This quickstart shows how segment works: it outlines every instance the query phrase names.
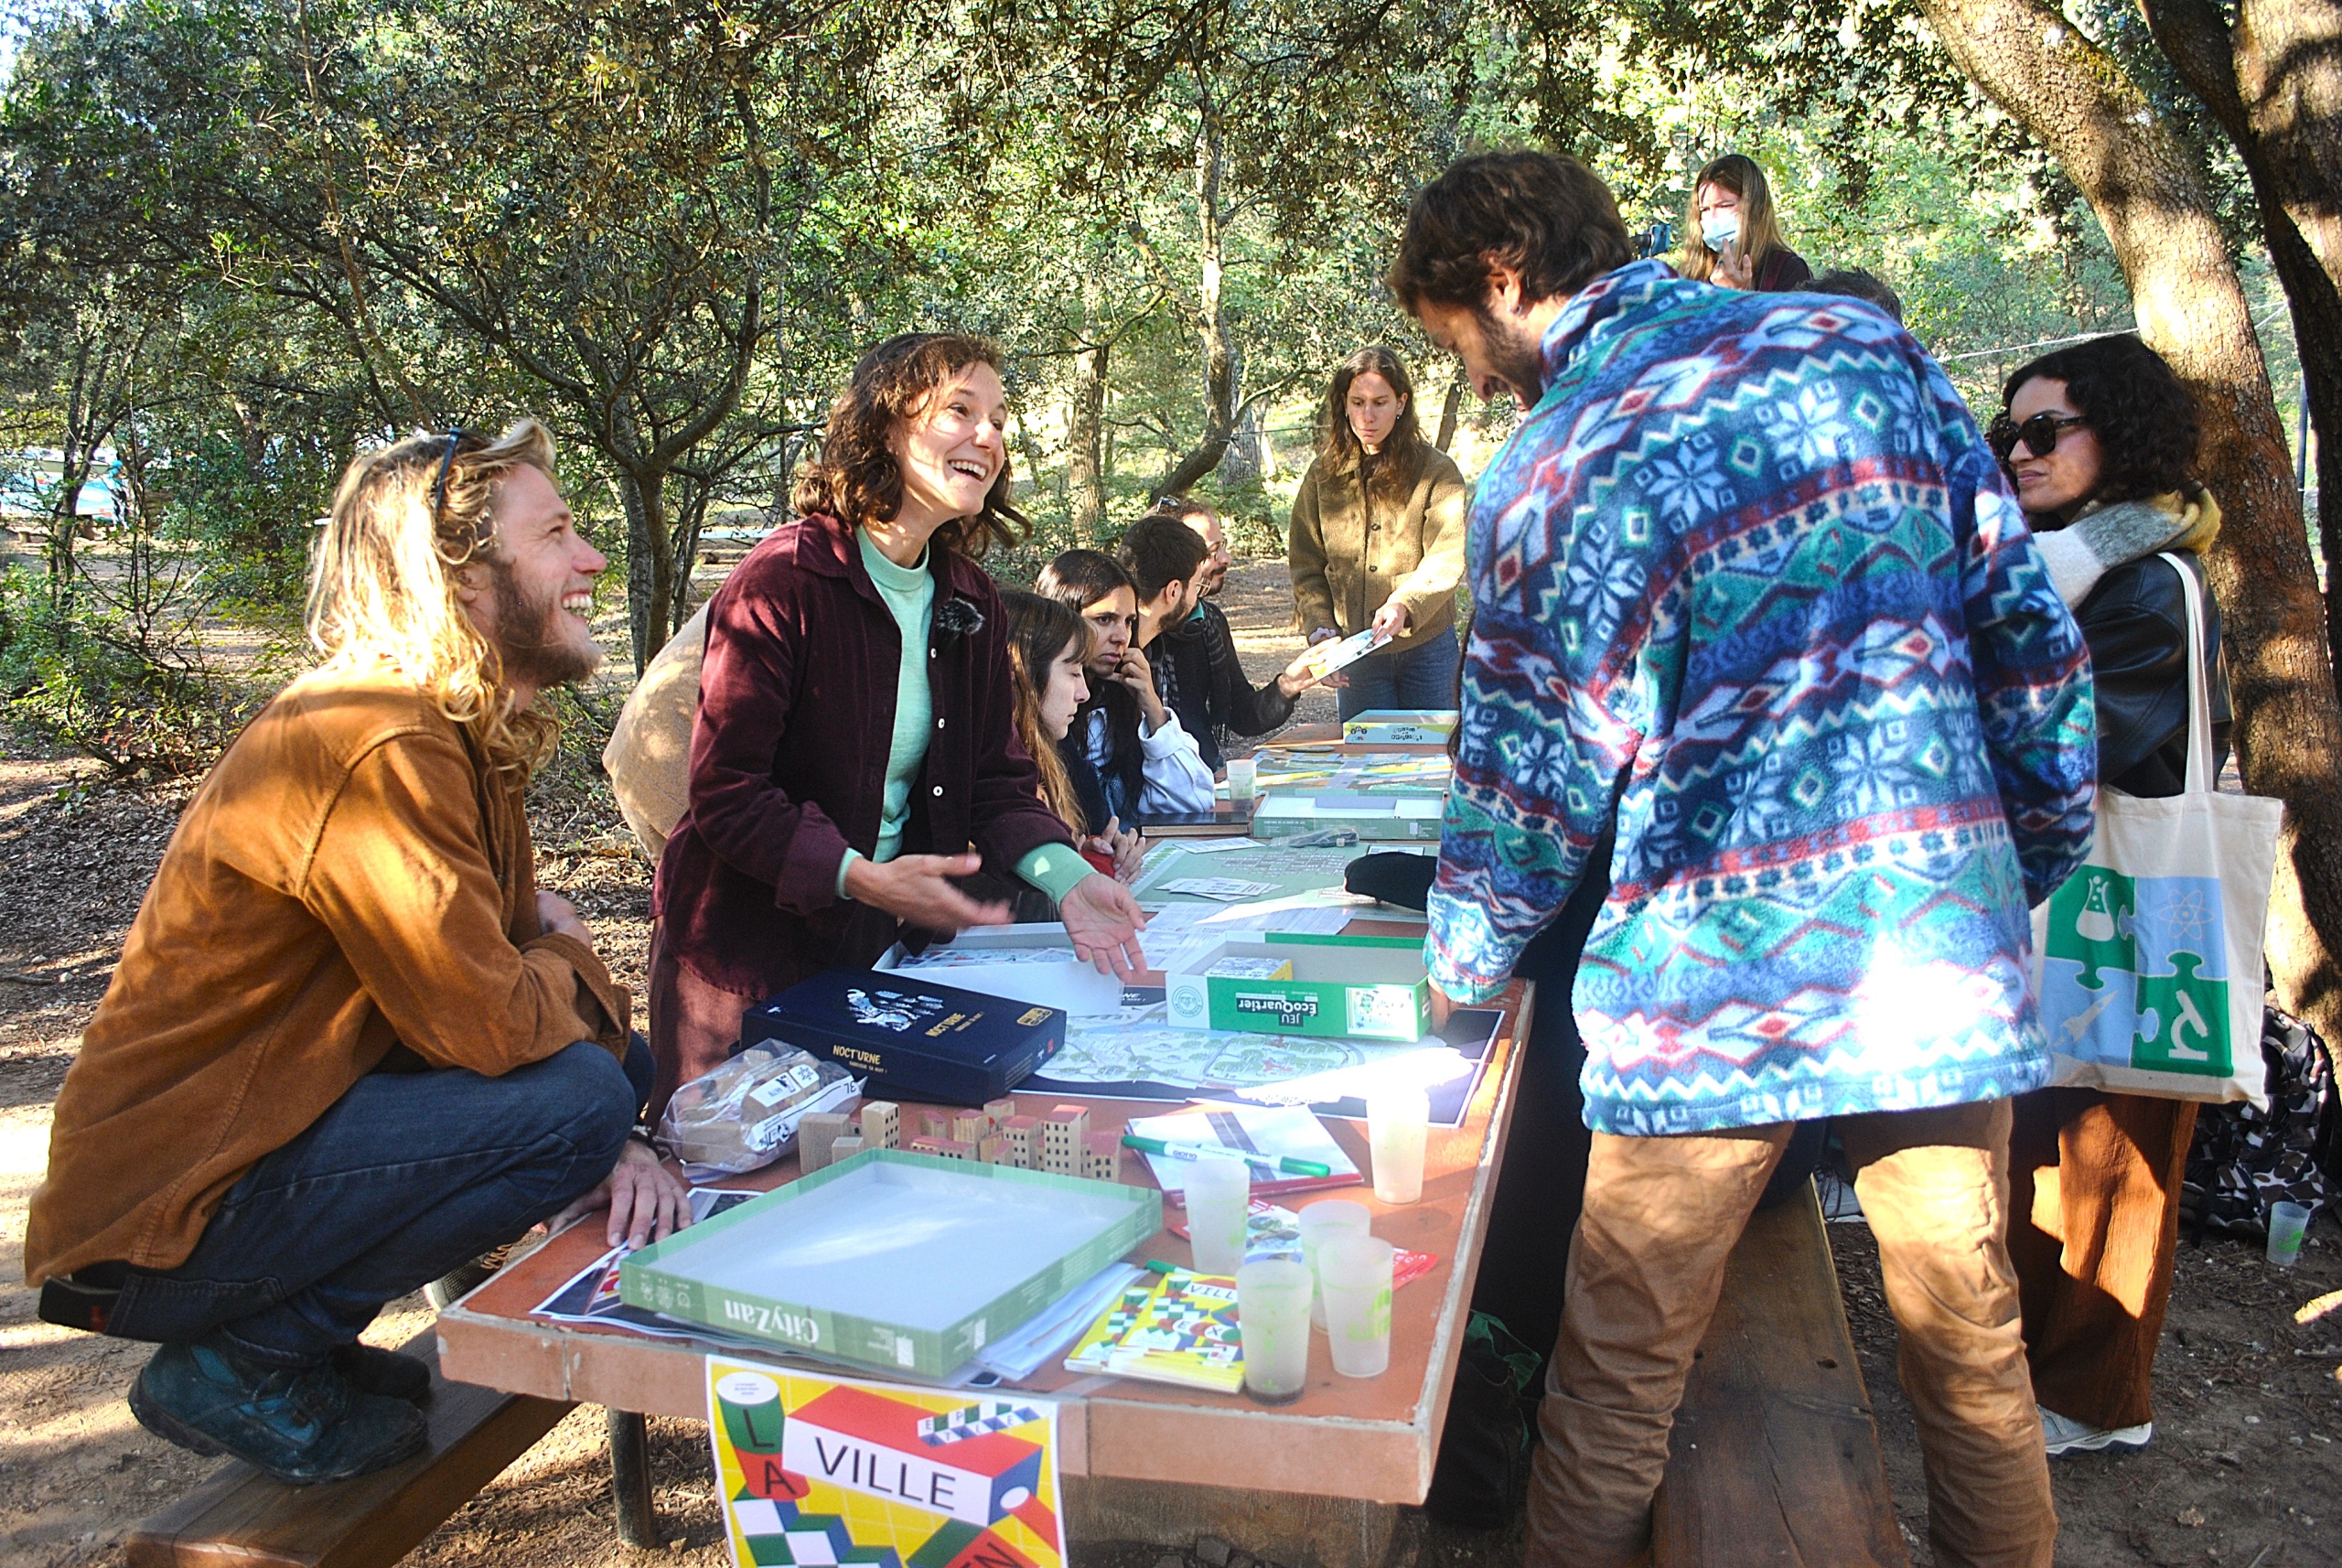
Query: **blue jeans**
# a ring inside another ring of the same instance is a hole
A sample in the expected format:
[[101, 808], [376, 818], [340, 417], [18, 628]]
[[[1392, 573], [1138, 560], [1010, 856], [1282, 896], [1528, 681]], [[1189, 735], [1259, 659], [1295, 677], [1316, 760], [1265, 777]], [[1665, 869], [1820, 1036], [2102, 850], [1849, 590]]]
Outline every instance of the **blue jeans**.
[[108, 1334], [151, 1342], [188, 1342], [217, 1335], [240, 1355], [281, 1367], [311, 1366], [356, 1338], [383, 1305], [517, 1236], [610, 1176], [648, 1090], [650, 1052], [638, 1037], [625, 1068], [602, 1046], [579, 1042], [543, 1060], [493, 1079], [460, 1069], [363, 1077], [303, 1133], [264, 1158], [231, 1187], [185, 1263], [167, 1272], [130, 1268], [107, 1325]]
[[1345, 722], [1365, 711], [1400, 708], [1451, 709], [1457, 707], [1460, 650], [1452, 625], [1416, 646], [1402, 650], [1386, 649], [1361, 659], [1343, 671], [1349, 684], [1337, 690], [1338, 717]]

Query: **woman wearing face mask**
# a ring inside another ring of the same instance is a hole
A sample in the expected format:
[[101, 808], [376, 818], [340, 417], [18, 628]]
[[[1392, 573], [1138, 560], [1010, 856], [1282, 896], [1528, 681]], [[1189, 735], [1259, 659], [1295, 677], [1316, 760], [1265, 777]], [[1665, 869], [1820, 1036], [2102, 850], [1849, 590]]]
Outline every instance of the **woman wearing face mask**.
[[1788, 292], [1800, 288], [1813, 276], [1808, 263], [1784, 242], [1778, 225], [1768, 182], [1760, 166], [1742, 154], [1725, 154], [1712, 160], [1697, 174], [1684, 229], [1684, 249], [1676, 269], [1682, 276], [1743, 291]]
[[1127, 889], [1081, 859], [1065, 825], [1042, 803], [1037, 763], [1017, 737], [1006, 615], [975, 556], [1019, 537], [1009, 489], [1004, 399], [995, 349], [980, 339], [943, 333], [890, 338], [865, 355], [833, 409], [818, 460], [800, 475], [793, 498], [800, 520], [778, 529], [746, 557], [712, 600], [691, 755], [688, 806], [665, 845], [654, 890], [650, 1021], [658, 1071], [652, 1117], [677, 1087], [725, 1059], [746, 1008], [832, 965], [867, 966], [905, 931], [941, 935], [1008, 918], [1004, 906], [976, 902], [952, 883], [986, 865], [1056, 897], [1078, 952], [1123, 973], [1144, 964], [1135, 933], [1144, 921]]
[[1467, 489], [1454, 462], [1422, 435], [1407, 371], [1393, 351], [1379, 346], [1362, 349], [1337, 368], [1321, 416], [1316, 457], [1301, 481], [1291, 511], [1288, 556], [1299, 626], [1312, 644], [1373, 628], [1391, 642], [1346, 669], [1338, 703], [1341, 718], [1377, 709], [1454, 707], [1460, 663], [1453, 603], [1463, 564]]
[[[2163, 360], [2133, 336], [2102, 338], [2043, 356], [2011, 375], [1991, 438], [2032, 525], [2053, 581], [2075, 614], [2092, 659], [2100, 786], [2151, 799], [2182, 792], [2188, 730], [2187, 618], [2180, 569], [2197, 577], [2205, 616], [2199, 630], [2212, 708], [2216, 775], [2225, 756], [2230, 708], [2220, 662], [2219, 613], [2197, 561], [2218, 532], [2218, 505], [2191, 474], [2199, 435], [2196, 402]], [[2143, 1448], [2153, 1435], [2150, 1377], [2172, 1280], [2181, 1182], [2197, 1109], [2193, 1101], [2055, 1087], [2017, 1097], [2011, 1145], [2010, 1251], [2018, 1273], [2027, 1352], [2049, 1454]]]

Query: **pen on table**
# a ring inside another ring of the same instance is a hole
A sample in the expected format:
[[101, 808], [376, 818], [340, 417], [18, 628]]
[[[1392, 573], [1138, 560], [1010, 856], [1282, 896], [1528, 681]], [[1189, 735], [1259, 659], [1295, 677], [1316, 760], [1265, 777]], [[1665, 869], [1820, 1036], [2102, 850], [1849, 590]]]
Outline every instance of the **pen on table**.
[[1267, 1165], [1283, 1174], [1321, 1177], [1332, 1175], [1330, 1166], [1321, 1162], [1250, 1153], [1219, 1145], [1176, 1143], [1127, 1133], [1121, 1139], [1123, 1145], [1141, 1152], [1176, 1159], [1193, 1160], [1209, 1157], [1238, 1158], [1249, 1164]]

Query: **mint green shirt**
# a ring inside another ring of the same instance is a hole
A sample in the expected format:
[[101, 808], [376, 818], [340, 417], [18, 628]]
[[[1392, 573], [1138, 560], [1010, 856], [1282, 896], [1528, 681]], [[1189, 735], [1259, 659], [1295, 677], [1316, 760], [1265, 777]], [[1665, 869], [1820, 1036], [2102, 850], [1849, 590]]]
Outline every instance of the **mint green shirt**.
[[[923, 766], [932, 725], [932, 701], [929, 672], [929, 638], [934, 583], [927, 551], [910, 566], [897, 565], [880, 551], [865, 530], [856, 529], [855, 538], [870, 578], [899, 629], [902, 651], [897, 671], [895, 718], [889, 743], [880, 828], [872, 859], [882, 864], [896, 857], [908, 822], [911, 792]], [[1050, 843], [1032, 851], [1017, 864], [1017, 874], [1058, 901], [1095, 868], [1067, 846]], [[860, 853], [849, 847], [840, 865], [835, 891], [844, 897], [846, 873]]]

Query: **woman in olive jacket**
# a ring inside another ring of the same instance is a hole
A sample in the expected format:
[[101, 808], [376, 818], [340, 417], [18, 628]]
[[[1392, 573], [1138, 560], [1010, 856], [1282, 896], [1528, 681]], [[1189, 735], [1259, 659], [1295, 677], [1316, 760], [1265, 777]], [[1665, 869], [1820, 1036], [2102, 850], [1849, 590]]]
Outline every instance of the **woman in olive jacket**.
[[1468, 490], [1454, 461], [1422, 435], [1406, 369], [1391, 350], [1379, 346], [1361, 349], [1336, 370], [1321, 419], [1317, 456], [1300, 484], [1290, 515], [1289, 560], [1299, 628], [1312, 643], [1372, 628], [1391, 634], [1391, 642], [1348, 668], [1338, 704], [1342, 719], [1374, 709], [1455, 707], [1460, 659], [1455, 626], [1455, 596], [1463, 567]]

